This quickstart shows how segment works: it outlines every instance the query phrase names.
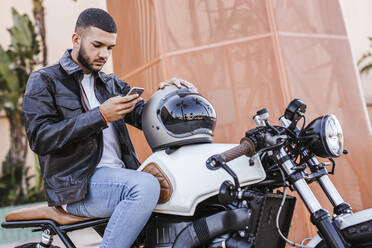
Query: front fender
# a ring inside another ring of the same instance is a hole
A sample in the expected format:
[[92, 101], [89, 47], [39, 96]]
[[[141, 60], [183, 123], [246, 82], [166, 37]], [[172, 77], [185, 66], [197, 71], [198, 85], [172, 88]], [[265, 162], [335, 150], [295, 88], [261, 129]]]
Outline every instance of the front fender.
[[[340, 230], [343, 230], [349, 227], [358, 225], [359, 224], [372, 220], [372, 208], [364, 210], [354, 213], [341, 215], [336, 217], [335, 220]], [[318, 234], [312, 238], [306, 245], [306, 247], [313, 248], [314, 248], [319, 244], [321, 243], [322, 239]]]

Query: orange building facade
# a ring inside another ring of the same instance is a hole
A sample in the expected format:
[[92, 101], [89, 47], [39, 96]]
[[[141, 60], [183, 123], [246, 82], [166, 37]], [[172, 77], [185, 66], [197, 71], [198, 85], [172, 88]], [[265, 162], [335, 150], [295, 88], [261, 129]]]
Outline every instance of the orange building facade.
[[[315, 0], [309, 1], [283, 0], [232, 0], [226, 1], [218, 0], [151, 0], [123, 1], [107, 0], [107, 8], [118, 24], [118, 39], [113, 58], [114, 72], [131, 85], [145, 88], [144, 98], [150, 97], [156, 90], [160, 82], [173, 77], [183, 78], [195, 84], [199, 90], [214, 106], [217, 114], [214, 142], [238, 143], [245, 131], [254, 127], [252, 117], [258, 109], [268, 107], [270, 114], [271, 123], [278, 124], [278, 119], [291, 99], [300, 97], [307, 105], [307, 122], [319, 116], [332, 113], [338, 117], [344, 130], [345, 146], [349, 154], [337, 160], [336, 175], [331, 178], [345, 200], [353, 206], [354, 211], [372, 207], [372, 189], [368, 183], [372, 175], [372, 167], [368, 167], [372, 158], [371, 145], [371, 129], [350, 47], [339, 1], [335, 0]], [[316, 230], [310, 222], [308, 211], [298, 197], [290, 238], [297, 241], [313, 235]], [[142, 132], [131, 128], [130, 132], [141, 161], [151, 153]], [[317, 185], [311, 185], [323, 205], [332, 214], [332, 208], [326, 197]]]

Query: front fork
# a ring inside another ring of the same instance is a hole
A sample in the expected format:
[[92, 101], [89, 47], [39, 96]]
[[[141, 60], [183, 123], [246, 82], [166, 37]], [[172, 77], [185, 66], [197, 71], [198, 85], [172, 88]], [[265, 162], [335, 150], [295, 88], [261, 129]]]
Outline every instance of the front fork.
[[[324, 171], [324, 175], [319, 178], [318, 181], [322, 189], [325, 193], [327, 197], [332, 204], [334, 208], [334, 213], [337, 215], [345, 214], [353, 212], [352, 211], [351, 206], [343, 200], [343, 199], [332, 182], [328, 176], [328, 173], [325, 168], [320, 169]], [[314, 156], [307, 160], [307, 164], [309, 165], [310, 169], [315, 168], [320, 164], [316, 157]]]
[[[284, 170], [288, 177], [290, 182], [294, 187], [307, 207], [311, 214], [311, 220], [314, 225], [316, 225], [321, 235], [331, 248], [345, 248], [349, 247], [338, 231], [333, 224], [330, 216], [327, 210], [323, 209], [317, 199], [308, 185], [301, 171], [296, 170], [296, 166], [290, 158], [284, 148], [281, 148], [279, 153], [276, 156], [282, 169]], [[328, 187], [329, 182], [322, 180], [325, 184], [326, 187]], [[341, 195], [338, 200], [335, 198], [337, 204], [341, 198], [342, 201]], [[332, 193], [332, 198], [334, 197]]]

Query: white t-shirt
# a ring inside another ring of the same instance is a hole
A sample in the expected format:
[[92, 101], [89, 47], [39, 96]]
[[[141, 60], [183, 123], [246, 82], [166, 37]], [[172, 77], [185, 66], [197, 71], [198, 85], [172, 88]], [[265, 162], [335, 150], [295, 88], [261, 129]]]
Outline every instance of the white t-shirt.
[[[112, 123], [108, 123], [108, 128], [103, 129], [103, 141], [104, 145], [101, 159], [97, 167], [106, 167], [121, 168], [125, 167], [124, 163], [121, 159], [121, 151], [117, 134], [115, 128]], [[92, 74], [84, 74], [84, 77], [81, 83], [86, 95], [89, 102], [90, 108], [92, 109], [101, 105], [97, 99], [94, 90], [94, 78]]]

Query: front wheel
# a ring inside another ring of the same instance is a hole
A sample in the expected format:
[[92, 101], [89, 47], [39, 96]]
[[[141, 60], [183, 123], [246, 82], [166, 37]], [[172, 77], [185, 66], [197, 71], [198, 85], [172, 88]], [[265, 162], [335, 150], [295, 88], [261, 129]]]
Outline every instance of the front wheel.
[[[39, 243], [26, 243], [28, 244], [19, 245], [21, 246], [17, 246], [14, 248], [36, 248]], [[51, 246], [46, 246], [49, 248], [61, 248], [57, 246], [49, 245]]]
[[[358, 225], [351, 226], [341, 230], [341, 232], [346, 241], [351, 244], [351, 248], [372, 248], [372, 220], [369, 220], [369, 221], [357, 224]], [[322, 242], [317, 245], [316, 248], [329, 248], [329, 246], [322, 241]]]
[[[358, 244], [351, 244], [351, 248], [372, 248], [372, 242], [368, 242], [370, 243]], [[316, 248], [329, 248], [329, 246], [322, 241], [321, 243], [316, 246]]]

